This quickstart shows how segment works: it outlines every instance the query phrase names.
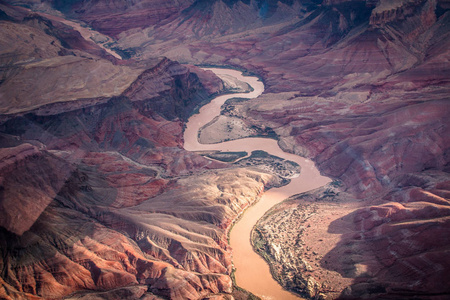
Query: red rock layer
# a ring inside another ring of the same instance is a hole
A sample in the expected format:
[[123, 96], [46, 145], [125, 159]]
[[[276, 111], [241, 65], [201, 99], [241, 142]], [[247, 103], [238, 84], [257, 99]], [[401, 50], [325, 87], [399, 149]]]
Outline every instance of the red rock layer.
[[117, 1], [87, 1], [69, 2], [57, 0], [53, 2], [54, 7], [86, 22], [101, 32], [113, 36], [117, 36], [122, 32], [129, 29], [146, 27], [159, 23], [177, 16], [181, 11], [189, 6], [193, 2], [192, 0], [180, 1], [172, 1], [152, 0], [140, 1], [135, 3], [123, 0]]
[[[259, 196], [262, 187], [272, 181], [272, 176], [241, 170], [204, 171], [223, 168], [223, 164], [212, 162], [196, 154], [187, 152], [181, 148], [182, 132], [181, 122], [170, 122], [148, 108], [143, 110], [125, 97], [112, 99], [106, 103], [55, 115], [38, 116], [31, 113], [23, 117], [11, 118], [0, 126], [4, 137], [1, 174], [2, 206], [0, 237], [2, 280], [1, 297], [27, 299], [33, 295], [49, 299], [64, 297], [76, 291], [95, 290], [108, 290], [141, 284], [148, 286], [148, 293], [175, 299], [200, 299], [210, 294], [231, 293], [231, 263], [226, 234], [230, 222], [247, 206]], [[141, 293], [139, 288], [132, 293]], [[171, 77], [164, 72], [165, 79]], [[243, 195], [239, 199], [234, 194]]]
[[[377, 8], [361, 6], [347, 7], [343, 2], [326, 7], [313, 8], [300, 17], [300, 21], [275, 30], [266, 28], [270, 35], [243, 29], [241, 38], [232, 37], [193, 43], [190, 47], [190, 59], [241, 65], [261, 75], [268, 87], [266, 95], [252, 101], [233, 104], [225, 110], [234, 116], [241, 115], [247, 125], [275, 131], [280, 136], [280, 143], [286, 150], [311, 157], [325, 175], [342, 180], [346, 190], [361, 201], [362, 209], [348, 216], [350, 227], [358, 232], [350, 237], [342, 236], [342, 242], [328, 255], [340, 263], [332, 270], [338, 270], [343, 277], [355, 278], [354, 284], [340, 296], [357, 299], [362, 297], [383, 298], [408, 297], [412, 295], [428, 298], [448, 296], [447, 282], [448, 260], [448, 190], [437, 187], [448, 181], [450, 141], [448, 137], [450, 112], [448, 103], [449, 85], [448, 43], [449, 13], [436, 1], [402, 1], [399, 9], [382, 17], [383, 2]], [[329, 231], [333, 230], [335, 224], [330, 222]], [[379, 218], [380, 211], [386, 214]], [[331, 268], [323, 263], [322, 268]]]
[[[198, 299], [211, 295], [231, 292], [231, 262], [226, 233], [233, 219], [259, 196], [262, 188], [275, 179], [271, 176], [243, 170], [226, 170], [226, 164], [211, 161], [182, 149], [182, 122], [196, 107], [214, 94], [222, 92], [223, 86], [219, 79], [194, 67], [190, 68], [166, 59], [151, 67], [151, 61], [137, 62], [129, 61], [113, 67], [136, 69], [140, 75], [118, 96], [43, 105], [39, 101], [23, 103], [26, 113], [2, 115], [0, 153], [0, 270], [0, 299], [60, 299], [76, 292], [73, 297], [90, 297], [92, 291], [103, 297]], [[31, 32], [35, 34], [32, 52], [19, 42], [17, 49], [3, 48], [2, 63], [11, 66], [3, 74], [2, 88], [21, 70], [25, 69], [35, 78], [43, 73], [75, 80], [74, 68], [79, 65], [65, 61], [75, 56], [90, 62], [95, 69], [106, 62], [103, 58], [89, 52], [91, 44], [72, 35], [61, 37], [52, 31], [60, 25], [38, 17], [22, 17], [23, 10], [1, 5], [9, 17], [1, 22], [1, 26], [10, 26], [21, 38]], [[30, 68], [27, 59], [37, 59], [38, 67]], [[48, 61], [57, 61], [60, 68], [47, 65]], [[21, 89], [19, 83], [9, 90], [13, 93]], [[55, 37], [60, 38], [62, 43], [52, 43]], [[25, 61], [15, 66], [16, 58]], [[34, 52], [42, 56], [30, 58]], [[21, 16], [12, 19], [15, 12]], [[243, 195], [239, 199], [232, 194]]]
[[[21, 235], [31, 227], [42, 212], [50, 203], [64, 184], [71, 171], [71, 167], [65, 162], [39, 149], [44, 145], [38, 145], [38, 147], [28, 143], [23, 143], [16, 146], [1, 149], [0, 155], [2, 163], [0, 169], [0, 181], [2, 185], [1, 196], [2, 196], [0, 225], [9, 231], [19, 235]], [[29, 174], [30, 172], [36, 175], [30, 178], [24, 178], [23, 174]]]
[[[352, 221], [354, 226], [353, 232], [344, 234], [339, 244], [322, 259], [322, 265], [337, 271], [345, 277], [356, 278], [351, 287], [344, 291], [340, 298], [347, 299], [358, 299], [362, 297], [370, 299], [376, 299], [383, 297], [390, 299], [418, 296], [427, 299], [445, 299], [450, 292], [447, 284], [450, 279], [447, 272], [450, 266], [450, 261], [448, 260], [450, 223], [450, 207], [449, 198], [444, 198], [438, 195], [448, 195], [449, 189], [441, 189], [449, 181], [435, 183], [436, 180], [446, 180], [445, 175], [429, 171], [425, 173], [421, 180], [427, 180], [426, 175], [430, 176], [427, 187], [410, 187], [385, 198], [386, 203], [361, 209], [346, 217]], [[388, 202], [391, 198], [396, 202]], [[331, 223], [330, 228], [336, 227]]]
[[[223, 91], [224, 87], [222, 82], [215, 76], [196, 67], [187, 67], [168, 59], [163, 59], [157, 65], [152, 68], [147, 70], [140, 75], [137, 80], [124, 91], [123, 95], [127, 97], [134, 102], [139, 102], [143, 110], [157, 110], [160, 115], [170, 120], [177, 118], [186, 121], [194, 109], [208, 100], [212, 94], [217, 94]], [[205, 80], [200, 82], [199, 76]], [[196, 73], [189, 71], [194, 69]], [[204, 87], [203, 83], [208, 86]]]
[[[112, 7], [112, 1], [83, 2], [84, 10], [71, 13], [118, 37], [118, 45], [126, 50], [131, 42], [142, 57], [164, 55], [190, 62], [239, 66], [259, 74], [266, 83], [268, 93], [260, 99], [238, 104], [233, 111], [243, 116], [248, 125], [273, 130], [280, 138], [280, 143], [284, 149], [313, 158], [323, 173], [342, 180], [345, 189], [360, 201], [362, 208], [347, 216], [346, 231], [354, 231], [327, 253], [335, 265], [322, 265], [354, 280], [354, 284], [340, 296], [350, 298], [403, 298], [415, 295], [425, 298], [447, 297], [448, 210], [449, 124], [449, 13], [446, 1], [397, 1], [393, 10], [388, 1], [327, 1], [323, 4], [280, 1], [270, 7], [244, 1], [201, 1], [183, 11], [174, 12], [166, 5], [160, 19], [153, 16], [146, 22], [137, 6], [118, 2], [117, 10], [126, 10], [122, 18], [115, 14], [114, 24], [104, 12]], [[235, 216], [235, 212], [216, 204], [210, 205], [196, 194], [184, 194], [193, 204], [181, 212], [171, 210], [183, 193], [175, 193], [191, 183], [175, 178], [216, 167], [199, 156], [181, 151], [181, 124], [168, 122], [155, 113], [151, 104], [143, 105], [147, 99], [168, 103], [161, 113], [171, 120], [186, 118], [180, 111], [185, 95], [195, 94], [195, 79], [178, 65], [164, 60], [156, 69], [144, 72], [125, 94], [133, 101], [117, 98], [94, 108], [85, 108], [80, 118], [78, 112], [54, 118], [30, 116], [12, 121], [3, 127], [8, 133], [19, 135], [24, 139], [38, 139], [61, 158], [80, 165], [76, 174], [89, 174], [86, 185], [84, 175], [77, 175], [69, 181], [63, 197], [54, 198], [64, 205], [49, 206], [43, 213], [48, 221], [55, 210], [70, 221], [79, 217], [63, 210], [72, 205], [85, 216], [83, 230], [105, 233], [94, 237], [113, 250], [112, 241], [102, 237], [110, 230], [123, 233], [123, 238], [133, 240], [128, 246], [118, 246], [119, 265], [106, 259], [113, 251], [87, 263], [77, 272], [91, 275], [90, 279], [66, 278], [63, 271], [55, 267], [62, 276], [55, 281], [37, 265], [8, 261], [8, 266], [19, 266], [8, 274], [25, 274], [20, 281], [11, 275], [3, 287], [26, 293], [38, 293], [34, 274], [48, 279], [42, 291], [49, 293], [62, 281], [69, 291], [94, 286], [108, 287], [145, 282], [158, 288], [152, 291], [175, 297], [203, 297], [206, 293], [227, 290], [227, 281], [219, 278], [228, 265], [222, 231], [211, 230], [211, 224], [219, 228], [225, 228], [232, 217], [217, 218], [217, 215]], [[121, 175], [125, 173], [147, 188], [141, 198]], [[186, 228], [192, 228], [192, 219], [204, 224], [205, 233], [186, 233]], [[104, 161], [115, 161], [123, 156], [131, 160], [117, 169]], [[155, 206], [150, 206], [144, 198], [154, 194]], [[183, 238], [171, 239], [174, 229], [172, 222]], [[204, 273], [208, 266], [217, 271], [214, 276]], [[142, 30], [128, 30], [143, 26], [147, 22], [153, 26]], [[75, 234], [61, 234], [71, 243]], [[24, 248], [20, 239], [12, 252]], [[250, 181], [250, 198], [257, 183]], [[128, 21], [134, 16], [138, 16], [135, 25]], [[330, 231], [340, 227], [330, 222]], [[97, 202], [109, 200], [105, 208]], [[52, 246], [60, 241], [50, 239]], [[178, 7], [187, 8], [189, 1]], [[249, 204], [240, 202], [239, 209]], [[106, 150], [120, 153], [104, 154]], [[219, 194], [214, 200], [223, 201]]]

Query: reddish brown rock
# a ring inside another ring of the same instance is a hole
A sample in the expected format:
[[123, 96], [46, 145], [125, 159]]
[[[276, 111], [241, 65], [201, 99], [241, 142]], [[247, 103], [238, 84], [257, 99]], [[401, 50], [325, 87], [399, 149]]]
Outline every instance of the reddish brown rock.
[[[1, 193], [0, 204], [1, 208], [0, 221], [0, 225], [10, 231], [20, 236], [31, 227], [50, 203], [64, 184], [65, 180], [69, 177], [72, 170], [72, 166], [41, 149], [28, 143], [23, 143], [15, 147], [3, 148], [0, 149], [0, 158], [2, 162], [0, 168], [0, 177]], [[31, 174], [35, 176], [28, 178], [23, 174]]]
[[189, 6], [193, 1], [191, 0], [181, 1], [172, 1], [150, 0], [142, 1], [138, 3], [133, 3], [126, 1], [103, 1], [97, 2], [93, 1], [81, 2], [67, 2], [58, 0], [52, 2], [55, 8], [69, 14], [70, 16], [79, 18], [98, 30], [112, 36], [117, 36], [122, 32], [130, 29], [146, 27], [152, 25], [157, 24], [168, 19], [172, 19], [178, 15], [181, 11]]
[[[308, 264], [317, 267], [297, 287], [315, 297], [324, 297], [317, 291], [333, 289], [332, 297], [354, 298], [439, 297], [448, 295], [448, 181], [449, 135], [448, 81], [449, 17], [447, 1], [406, 1], [324, 1], [321, 6], [313, 2], [282, 1], [272, 2], [221, 1], [179, 2], [143, 1], [141, 6], [123, 2], [83, 1], [66, 8], [56, 1], [55, 6], [118, 38], [117, 46], [127, 53], [136, 54], [133, 61], [119, 63], [113, 59], [107, 60], [69, 28], [61, 25], [49, 26], [48, 21], [2, 6], [1, 21], [6, 39], [10, 39], [7, 32], [16, 32], [25, 41], [16, 44], [5, 42], [1, 59], [7, 67], [0, 85], [9, 97], [18, 93], [30, 102], [19, 101], [21, 106], [9, 107], [8, 112], [29, 111], [30, 105], [39, 108], [34, 114], [2, 118], [1, 131], [27, 140], [38, 140], [48, 148], [37, 150], [48, 162], [45, 168], [35, 162], [23, 170], [33, 173], [42, 168], [52, 174], [54, 159], [74, 168], [71, 175], [43, 211], [32, 214], [21, 238], [2, 228], [2, 278], [2, 294], [29, 297], [30, 293], [48, 298], [58, 298], [79, 290], [108, 288], [112, 295], [143, 295], [140, 289], [130, 291], [126, 285], [149, 285], [152, 294], [175, 298], [199, 298], [230, 290], [230, 263], [225, 231], [239, 212], [256, 198], [262, 186], [273, 179], [245, 171], [211, 170], [226, 167], [182, 150], [182, 122], [205, 97], [222, 89], [215, 78], [203, 84], [209, 76], [205, 73], [195, 76], [185, 67], [164, 59], [154, 63], [153, 56], [162, 55], [192, 63], [230, 65], [247, 69], [260, 75], [266, 84], [266, 95], [247, 103], [234, 103], [233, 113], [244, 118], [246, 125], [277, 133], [283, 149], [313, 158], [324, 174], [340, 179], [351, 203], [336, 214], [325, 204], [305, 225], [305, 239], [322, 258], [308, 250]], [[100, 89], [82, 88], [88, 96], [67, 97], [78, 86], [66, 80], [56, 99], [80, 100], [75, 103], [41, 106], [44, 84], [32, 85], [39, 69], [53, 81], [64, 79], [73, 61], [82, 62], [81, 79], [101, 62], [105, 67], [100, 74], [119, 74], [128, 68], [136, 76], [112, 77], [129, 79], [120, 91], [109, 93], [117, 85], [106, 80], [102, 86], [110, 91], [92, 95]], [[245, 198], [228, 197], [215, 183], [226, 181], [230, 193], [245, 193]], [[310, 202], [339, 197], [326, 191], [308, 196]], [[18, 161], [26, 160], [28, 151], [15, 144]], [[55, 65], [67, 68], [65, 72], [45, 73]], [[42, 184], [36, 179], [30, 180], [41, 187], [49, 186], [49, 175]], [[5, 190], [22, 179], [12, 176]], [[292, 213], [290, 221], [297, 226], [299, 217]], [[321, 278], [338, 278], [328, 286]], [[319, 241], [322, 232], [332, 239]], [[27, 49], [29, 39], [30, 33], [36, 37]], [[37, 36], [49, 29], [52, 34]], [[11, 221], [3, 227], [14, 228]], [[240, 190], [233, 190], [236, 180]], [[35, 54], [37, 61], [28, 61]]]
[[[2, 214], [0, 220], [1, 284], [0, 297], [58, 299], [72, 295], [76, 297], [113, 297], [120, 296], [183, 299], [200, 299], [210, 295], [232, 292], [230, 248], [225, 237], [230, 224], [242, 210], [258, 198], [262, 187], [277, 181], [273, 176], [242, 170], [227, 170], [228, 165], [208, 160], [199, 155], [182, 150], [182, 119], [187, 118], [197, 106], [223, 90], [223, 83], [209, 72], [187, 67], [163, 58], [159, 63], [147, 69], [118, 97], [110, 98], [102, 91], [104, 98], [87, 99], [74, 103], [45, 104], [38, 99], [33, 103], [22, 103], [27, 114], [4, 115], [0, 126], [2, 134], [0, 154], [2, 158], [0, 166]], [[50, 61], [61, 59], [62, 68], [75, 72], [76, 66], [65, 61], [67, 53], [44, 52]], [[216, 187], [221, 183], [221, 189], [238, 189], [225, 195]], [[58, 69], [43, 67], [47, 71], [52, 70], [52, 76], [60, 76]], [[100, 59], [90, 62], [97, 67], [106, 62]], [[82, 46], [77, 55], [90, 57]], [[129, 62], [136, 69], [149, 64]], [[30, 75], [36, 76], [38, 68], [31, 68], [28, 64]], [[132, 288], [138, 285], [145, 285], [145, 290]], [[233, 193], [246, 195], [242, 198], [233, 197]], [[39, 27], [42, 20], [30, 26]], [[12, 83], [11, 77], [4, 82]], [[12, 21], [13, 27], [19, 25]]]
[[[322, 267], [324, 261], [338, 261], [336, 271], [340, 272], [344, 277], [353, 277], [357, 279], [350, 289], [343, 293], [342, 298], [359, 298], [363, 296], [375, 299], [385, 294], [390, 295], [427, 295], [430, 291], [434, 291], [438, 294], [445, 295], [449, 293], [448, 286], [441, 284], [449, 280], [446, 270], [450, 267], [450, 262], [447, 258], [448, 248], [449, 217], [450, 213], [448, 203], [436, 204], [428, 201], [432, 193], [425, 191], [426, 197], [416, 198], [413, 202], [403, 203], [393, 202], [358, 210], [350, 216], [354, 223], [354, 232], [344, 234], [340, 243], [322, 259]], [[347, 254], [343, 258], [342, 253]]]
[[89, 98], [102, 98], [120, 95], [137, 77], [144, 70], [138, 67], [120, 66], [114, 64], [115, 58], [110, 57], [106, 52], [94, 43], [83, 38], [78, 31], [64, 24], [20, 8], [12, 8], [2, 4], [0, 8], [5, 12], [6, 18], [0, 22], [2, 40], [0, 49], [0, 60], [3, 66], [1, 72], [0, 101], [2, 114], [15, 114], [36, 109], [47, 104], [67, 102]]
[[[134, 102], [139, 102], [143, 110], [157, 110], [160, 115], [170, 120], [177, 118], [186, 121], [195, 109], [209, 100], [211, 95], [219, 93], [224, 90], [222, 82], [217, 77], [210, 73], [206, 75], [204, 71], [194, 67], [187, 67], [173, 61], [166, 59], [162, 59], [156, 66], [143, 72], [122, 94]], [[196, 73], [190, 72], [194, 69]]]
[[[370, 20], [370, 24], [377, 27], [385, 25], [387, 23], [395, 21], [403, 20], [412, 15], [417, 14], [417, 7], [422, 6], [426, 1], [421, 0], [407, 1], [385, 1], [381, 0], [371, 14]], [[431, 18], [431, 22], [434, 23], [435, 19], [434, 10], [436, 5], [436, 1], [428, 1], [425, 11]]]

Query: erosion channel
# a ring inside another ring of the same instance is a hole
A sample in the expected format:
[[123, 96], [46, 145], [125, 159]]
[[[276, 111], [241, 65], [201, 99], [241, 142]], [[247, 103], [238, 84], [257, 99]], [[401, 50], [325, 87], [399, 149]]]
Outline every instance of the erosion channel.
[[256, 98], [264, 92], [264, 84], [257, 77], [249, 76], [243, 76], [241, 72], [235, 70], [214, 68], [207, 68], [220, 77], [227, 76], [232, 76], [241, 81], [249, 84], [254, 90], [249, 93], [241, 93], [218, 96], [209, 103], [201, 108], [198, 114], [193, 115], [189, 120], [184, 133], [185, 149], [191, 151], [217, 150], [222, 151], [245, 151], [249, 153], [256, 150], [262, 150], [272, 155], [298, 163], [301, 168], [301, 175], [291, 179], [291, 183], [279, 188], [273, 188], [263, 194], [260, 200], [254, 205], [247, 209], [240, 220], [236, 223], [231, 232], [230, 241], [233, 252], [233, 262], [236, 269], [235, 277], [237, 285], [257, 295], [263, 299], [299, 299], [298, 297], [284, 290], [272, 277], [267, 263], [253, 250], [250, 240], [251, 230], [258, 220], [274, 205], [293, 195], [317, 188], [329, 182], [329, 178], [321, 176], [312, 161], [302, 157], [282, 151], [275, 140], [267, 138], [246, 138], [215, 144], [200, 144], [197, 137], [200, 128], [211, 121], [214, 117], [220, 114], [221, 107], [227, 99], [238, 97], [243, 98]]

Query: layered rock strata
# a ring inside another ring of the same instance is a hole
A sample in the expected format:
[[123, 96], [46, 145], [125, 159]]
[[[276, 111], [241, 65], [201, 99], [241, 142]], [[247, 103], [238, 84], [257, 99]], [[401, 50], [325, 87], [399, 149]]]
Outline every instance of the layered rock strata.
[[[339, 223], [337, 216], [329, 215], [326, 203], [317, 210], [315, 220], [324, 222], [321, 231], [327, 238], [305, 241], [305, 245], [320, 255], [308, 262], [312, 269], [307, 271], [302, 263], [306, 254], [295, 252], [298, 246], [289, 244], [296, 231], [303, 232], [297, 225], [302, 216], [288, 214], [283, 207], [267, 224], [283, 224], [292, 229], [283, 239], [287, 244], [273, 244], [285, 229], [276, 229], [277, 237], [266, 237], [261, 246], [275, 263], [276, 275], [283, 284], [310, 297], [351, 298], [397, 298], [419, 295], [424, 298], [445, 297], [450, 293], [446, 287], [448, 262], [445, 258], [448, 251], [448, 191], [445, 187], [448, 180], [449, 123], [448, 88], [448, 51], [447, 34], [443, 29], [449, 26], [448, 11], [443, 10], [442, 4], [432, 1], [402, 3], [396, 14], [377, 19], [386, 7], [381, 2], [376, 9], [361, 10], [360, 19], [345, 14], [340, 3], [334, 10], [316, 10], [302, 21], [272, 35], [265, 41], [258, 40], [218, 43], [214, 57], [203, 54], [203, 58], [229, 63], [227, 50], [233, 52], [235, 57], [245, 57], [245, 65], [261, 74], [268, 86], [268, 93], [253, 101], [230, 101], [223, 111], [223, 115], [201, 133], [206, 136], [215, 128], [230, 127], [230, 133], [238, 137], [253, 136], [261, 131], [275, 132], [283, 149], [314, 159], [323, 174], [340, 180], [343, 184], [339, 191], [349, 193], [348, 199], [340, 199], [353, 203], [338, 214], [347, 222]], [[304, 232], [313, 234], [317, 227], [311, 224]], [[189, 49], [191, 54], [201, 49], [198, 43]], [[433, 242], [424, 239], [429, 230], [433, 234]], [[324, 194], [318, 193], [311, 201], [320, 201]], [[234, 131], [234, 123], [245, 130]]]
[[[107, 74], [125, 74], [116, 91], [105, 81], [98, 83], [109, 97], [103, 98], [81, 76], [79, 87], [92, 94], [89, 99], [78, 99], [67, 79], [66, 88], [74, 101], [39, 108], [37, 115], [50, 115], [77, 108], [97, 118], [64, 115], [64, 121], [28, 115], [3, 128], [5, 133], [21, 137], [22, 141], [13, 145], [28, 163], [17, 163], [23, 172], [33, 167], [46, 173], [54, 182], [51, 186], [34, 179], [29, 189], [44, 186], [50, 196], [66, 178], [52, 168], [40, 166], [41, 161], [55, 163], [58, 169], [73, 170], [73, 156], [97, 183], [104, 179], [113, 190], [124, 185], [123, 180], [96, 170], [81, 158], [113, 160], [105, 151], [114, 152], [150, 169], [144, 172], [153, 179], [139, 181], [151, 189], [140, 198], [132, 187], [116, 195], [134, 195], [114, 202], [115, 213], [101, 214], [108, 227], [118, 226], [128, 234], [130, 209], [145, 202], [146, 197], [159, 197], [183, 184], [178, 177], [225, 166], [180, 150], [182, 124], [175, 121], [186, 119], [182, 106], [194, 107], [184, 98], [198, 95], [197, 104], [203, 97], [194, 78], [168, 60], [159, 64], [181, 80], [181, 84], [153, 68], [161, 61], [152, 59], [158, 54], [185, 62], [236, 66], [258, 74], [265, 81], [267, 94], [250, 102], [230, 102], [221, 117], [201, 134], [206, 138], [213, 128], [230, 128], [229, 138], [266, 134], [276, 135], [284, 149], [313, 159], [324, 174], [340, 180], [342, 184], [333, 196], [339, 207], [323, 201], [328, 192], [319, 191], [279, 207], [274, 216], [290, 234], [281, 237], [265, 236], [262, 249], [269, 253], [282, 283], [294, 290], [308, 293], [309, 297], [350, 298], [407, 298], [413, 295], [426, 299], [447, 298], [448, 244], [448, 167], [449, 23], [448, 1], [232, 1], [143, 2], [142, 8], [133, 3], [100, 1], [72, 2], [65, 8], [57, 0], [52, 5], [116, 38], [114, 46], [135, 59], [118, 63], [93, 43], [88, 45], [73, 34], [62, 35], [40, 19], [2, 4], [1, 25], [8, 29], [1, 32], [14, 32], [33, 47], [10, 48], [24, 43], [4, 43], [2, 75], [0, 90], [12, 79], [16, 83], [5, 92], [26, 96], [25, 90], [41, 100], [5, 104], [7, 113], [22, 112], [46, 100], [41, 86], [29, 87], [29, 70], [45, 70], [67, 60], [78, 60], [89, 68], [97, 65], [91, 60], [98, 60]], [[221, 280], [206, 279], [194, 272], [202, 285], [196, 279], [181, 281], [190, 295], [192, 286], [200, 287], [195, 297], [203, 297], [222, 283], [225, 291], [228, 286]], [[19, 291], [16, 287], [34, 280], [32, 276], [6, 282], [2, 274], [3, 293], [33, 293], [33, 283]], [[37, 216], [46, 213], [47, 209], [26, 214], [29, 221], [19, 225], [2, 222], [14, 232], [24, 232]], [[149, 277], [121, 274], [125, 276], [108, 275], [122, 285]], [[177, 261], [190, 275], [191, 262], [173, 253], [169, 251], [172, 267]], [[83, 271], [97, 283], [107, 282], [102, 272]], [[14, 131], [23, 121], [31, 130], [29, 135]], [[179, 283], [180, 275], [169, 270], [170, 283]], [[292, 254], [288, 247], [296, 234], [299, 241]], [[99, 136], [80, 130], [99, 126]], [[219, 88], [211, 82], [202, 84], [210, 92]], [[149, 4], [158, 6], [158, 16], [148, 11]], [[50, 208], [49, 197], [41, 197], [39, 203]], [[205, 256], [227, 265], [205, 249]], [[3, 156], [14, 160], [10, 145]], [[220, 222], [207, 209], [209, 222]], [[142, 293], [137, 284], [134, 289], [116, 291]], [[197, 76], [202, 83], [210, 75], [204, 74]], [[24, 196], [21, 206], [32, 207]], [[161, 283], [160, 291], [174, 292]], [[254, 178], [248, 186], [261, 185]], [[94, 102], [99, 104], [96, 109], [87, 108]], [[152, 138], [137, 138], [144, 132]], [[113, 109], [106, 114], [101, 105]], [[85, 157], [86, 149], [96, 150]], [[126, 13], [108, 15], [119, 10]], [[131, 84], [139, 80], [146, 85]], [[120, 97], [107, 102], [112, 95]]]
[[[238, 168], [229, 169], [227, 164], [211, 161], [182, 149], [182, 122], [169, 121], [150, 108], [141, 106], [145, 101], [133, 101], [122, 95], [102, 103], [55, 114], [29, 113], [23, 116], [11, 117], [0, 125], [2, 133], [1, 204], [3, 208], [1, 218], [2, 285], [1, 296], [7, 299], [26, 299], [36, 297], [48, 299], [65, 297], [75, 292], [90, 290], [103, 291], [145, 284], [146, 290], [135, 288], [122, 289], [116, 293], [156, 295], [177, 299], [199, 299], [215, 293], [232, 293], [230, 250], [227, 241], [227, 230], [238, 214], [258, 198], [264, 187], [280, 183], [276, 176]], [[169, 68], [163, 72], [160, 65], [156, 68], [169, 78]], [[175, 104], [178, 99], [170, 99]]]
[[[222, 80], [196, 67], [184, 66], [164, 58], [144, 61], [118, 61], [65, 25], [19, 8], [1, 4], [3, 15], [0, 25], [7, 29], [3, 31], [1, 97], [3, 104], [0, 126], [0, 207], [1, 299], [47, 299], [104, 297], [199, 299], [215, 295], [224, 299], [232, 299], [231, 263], [227, 232], [232, 222], [242, 210], [256, 201], [265, 187], [282, 184], [282, 180], [275, 175], [209, 160], [199, 155], [182, 150], [183, 122], [202, 103], [225, 90]], [[16, 38], [24, 42], [12, 43]]]

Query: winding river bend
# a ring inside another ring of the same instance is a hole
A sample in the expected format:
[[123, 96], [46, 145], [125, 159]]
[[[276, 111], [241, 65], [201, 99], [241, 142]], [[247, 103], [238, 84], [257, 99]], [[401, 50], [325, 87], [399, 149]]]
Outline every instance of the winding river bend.
[[207, 68], [220, 77], [225, 75], [234, 77], [241, 81], [248, 83], [255, 90], [249, 93], [241, 93], [218, 96], [200, 109], [199, 114], [194, 115], [189, 119], [184, 133], [185, 149], [191, 151], [217, 150], [224, 151], [246, 151], [250, 153], [255, 150], [262, 150], [276, 156], [296, 162], [302, 167], [300, 176], [292, 179], [288, 185], [278, 188], [273, 188], [266, 192], [258, 202], [247, 210], [233, 228], [230, 235], [230, 243], [233, 250], [233, 262], [236, 269], [236, 281], [237, 285], [259, 296], [263, 299], [280, 299], [284, 300], [300, 298], [284, 290], [272, 277], [267, 263], [254, 251], [250, 242], [251, 230], [256, 223], [271, 207], [289, 197], [324, 185], [329, 182], [329, 178], [321, 176], [313, 162], [307, 159], [282, 151], [275, 140], [264, 138], [247, 138], [215, 144], [200, 144], [197, 139], [199, 129], [220, 114], [220, 109], [223, 103], [228, 99], [236, 97], [249, 98], [256, 98], [264, 92], [264, 84], [254, 76], [243, 76], [241, 72], [235, 70], [212, 68]]

